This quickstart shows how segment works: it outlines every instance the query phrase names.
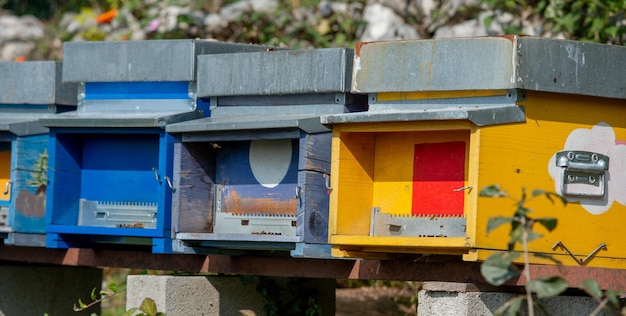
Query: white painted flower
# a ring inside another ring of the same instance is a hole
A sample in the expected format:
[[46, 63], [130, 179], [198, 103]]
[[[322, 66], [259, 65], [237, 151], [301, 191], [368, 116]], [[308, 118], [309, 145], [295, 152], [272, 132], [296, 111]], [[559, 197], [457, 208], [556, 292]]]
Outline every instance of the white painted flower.
[[[591, 129], [580, 128], [571, 132], [566, 141], [563, 150], [582, 151], [592, 152], [608, 156], [609, 158], [609, 168], [605, 173], [605, 195], [601, 198], [594, 198], [565, 196], [569, 202], [579, 202], [582, 207], [590, 213], [596, 215], [602, 214], [609, 210], [612, 205], [615, 201], [626, 206], [626, 145], [621, 141], [616, 141], [613, 128], [604, 122], [600, 122]], [[562, 194], [561, 190], [562, 182], [562, 168], [556, 165], [556, 152], [549, 161], [548, 170], [555, 183], [555, 189], [558, 194]]]

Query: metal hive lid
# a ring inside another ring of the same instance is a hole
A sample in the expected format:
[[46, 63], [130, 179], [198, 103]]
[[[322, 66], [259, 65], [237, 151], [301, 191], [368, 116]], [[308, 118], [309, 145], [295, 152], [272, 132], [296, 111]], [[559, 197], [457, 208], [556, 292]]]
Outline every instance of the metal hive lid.
[[195, 75], [196, 57], [201, 54], [214, 54], [266, 50], [267, 46], [227, 43], [203, 40], [182, 39], [184, 40], [158, 40], [111, 42], [64, 42], [63, 82], [121, 82], [144, 81], [195, 81]]
[[271, 51], [250, 53], [234, 54], [204, 55], [198, 57], [198, 97], [220, 96], [304, 94], [309, 93], [340, 93], [349, 92], [354, 50], [343, 48], [329, 48], [323, 49]]
[[61, 83], [61, 63], [52, 61], [29, 61], [25, 62], [0, 62], [0, 110], [0, 131], [7, 132], [20, 136], [48, 133], [48, 129], [40, 125], [38, 121], [41, 118], [51, 116], [60, 111], [58, 105], [66, 105], [73, 106], [77, 104], [77, 85], [72, 83]]
[[358, 43], [356, 50], [353, 70], [352, 93], [439, 91], [480, 90], [497, 90], [520, 89], [586, 95], [614, 98], [626, 98], [626, 47], [573, 41], [531, 37], [506, 36], [504, 37], [486, 37]]
[[55, 104], [72, 105], [76, 105], [77, 101], [77, 85], [73, 84], [62, 84], [61, 79], [61, 72], [62, 66], [60, 62], [48, 61], [28, 61], [26, 62], [0, 62], [0, 104], [31, 104], [50, 105]]

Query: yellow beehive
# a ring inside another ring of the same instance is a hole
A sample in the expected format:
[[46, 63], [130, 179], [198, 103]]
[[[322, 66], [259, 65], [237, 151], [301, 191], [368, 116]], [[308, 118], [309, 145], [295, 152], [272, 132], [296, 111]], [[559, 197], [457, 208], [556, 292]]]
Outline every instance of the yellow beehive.
[[[530, 243], [530, 252], [550, 254], [565, 264], [626, 268], [626, 249], [621, 234], [626, 223], [626, 151], [626, 118], [623, 114], [626, 96], [626, 47], [539, 38], [511, 36], [495, 37], [362, 43], [356, 47], [352, 92], [369, 94], [369, 112], [324, 116], [321, 121], [333, 127], [329, 237], [334, 257], [387, 257], [391, 254], [457, 254], [469, 261], [483, 260], [495, 251], [506, 250], [509, 239], [508, 225], [487, 234], [487, 219], [497, 216], [512, 216], [523, 188], [551, 191], [562, 195], [570, 202], [565, 206], [538, 197], [527, 205], [533, 209], [532, 217], [557, 217], [558, 227], [552, 232], [536, 228], [545, 237]], [[478, 196], [482, 187], [499, 184], [514, 199], [491, 199]], [[534, 263], [552, 263], [548, 260], [531, 257]]]

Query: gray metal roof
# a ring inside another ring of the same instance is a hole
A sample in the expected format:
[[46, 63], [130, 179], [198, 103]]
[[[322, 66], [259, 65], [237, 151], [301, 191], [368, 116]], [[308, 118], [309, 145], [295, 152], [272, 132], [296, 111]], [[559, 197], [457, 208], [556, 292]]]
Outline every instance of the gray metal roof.
[[228, 43], [203, 40], [183, 39], [179, 40], [124, 41], [120, 42], [64, 42], [63, 82], [120, 82], [143, 81], [195, 81], [195, 74], [196, 56], [203, 54], [212, 54], [257, 51], [263, 51], [268, 48], [264, 46]]
[[615, 98], [626, 98], [626, 47], [573, 41], [531, 37], [506, 36], [502, 37], [487, 37], [397, 41], [362, 43], [357, 45], [355, 60], [353, 70], [352, 93], [360, 93], [436, 91], [520, 89]]
[[270, 51], [251, 53], [211, 55], [198, 56], [198, 97], [217, 96], [302, 94], [309, 93], [340, 93], [349, 92], [354, 50], [344, 48], [329, 48], [323, 49]]
[[61, 63], [52, 61], [29, 61], [27, 62], [0, 62], [0, 104], [51, 104], [76, 105], [77, 99], [77, 86], [74, 84], [61, 84]]
[[321, 125], [319, 116], [307, 115], [286, 115], [281, 117], [271, 116], [251, 116], [229, 117], [209, 117], [173, 124], [166, 125], [166, 131], [169, 133], [183, 133], [206, 132], [232, 131], [249, 130], [285, 129], [290, 128], [301, 129], [309, 133], [316, 133], [330, 131], [327, 127]]

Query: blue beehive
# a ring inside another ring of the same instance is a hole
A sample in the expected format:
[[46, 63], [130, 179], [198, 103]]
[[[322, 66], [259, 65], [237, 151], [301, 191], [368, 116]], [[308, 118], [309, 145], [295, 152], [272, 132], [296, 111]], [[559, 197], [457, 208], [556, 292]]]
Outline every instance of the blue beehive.
[[177, 136], [175, 146], [174, 177], [179, 189], [173, 196], [173, 216], [175, 233], [174, 250], [179, 252], [202, 253], [229, 253], [279, 251], [296, 256], [329, 256], [327, 242], [329, 173], [330, 169], [331, 131], [319, 123], [322, 114], [363, 110], [365, 101], [348, 93], [350, 87], [353, 49], [319, 49], [314, 50], [293, 50], [235, 54], [207, 55], [198, 57], [198, 97], [211, 99], [211, 117], [168, 125], [166, 131]]
[[201, 54], [223, 53], [264, 49], [256, 46], [193, 40], [165, 40], [161, 41], [64, 43], [63, 82], [79, 82], [79, 99], [77, 111], [41, 120], [43, 124], [50, 127], [49, 159], [51, 169], [46, 221], [47, 246], [53, 248], [110, 246], [116, 244], [121, 246], [136, 245], [150, 246], [155, 253], [169, 252], [171, 248], [171, 195], [176, 189], [172, 181], [173, 137], [165, 133], [164, 127], [170, 123], [208, 116], [208, 104], [196, 99], [195, 76], [196, 57]]
[[47, 186], [47, 173], [48, 169], [47, 158], [48, 129], [38, 123], [38, 118], [73, 108], [76, 104], [76, 85], [62, 85], [60, 79], [61, 64], [50, 61], [43, 62], [0, 62], [0, 233], [5, 239], [5, 244], [24, 246], [45, 246], [45, 206]]

